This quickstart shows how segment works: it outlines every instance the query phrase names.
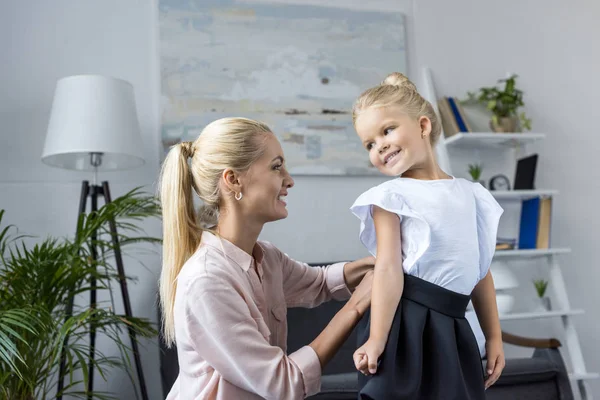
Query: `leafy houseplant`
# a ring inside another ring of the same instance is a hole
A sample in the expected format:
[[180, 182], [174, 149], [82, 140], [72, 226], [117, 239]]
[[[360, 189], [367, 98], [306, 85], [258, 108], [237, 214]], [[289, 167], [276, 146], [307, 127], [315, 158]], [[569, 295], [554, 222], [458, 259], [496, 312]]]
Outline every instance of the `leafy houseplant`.
[[550, 311], [551, 307], [549, 298], [545, 296], [548, 284], [548, 281], [539, 279], [540, 280], [534, 280], [533, 282], [538, 296], [541, 301], [544, 308], [548, 311]]
[[484, 87], [480, 88], [478, 93], [468, 92], [469, 99], [466, 102], [473, 103], [480, 103], [486, 106], [487, 109], [492, 112], [492, 117], [490, 123], [491, 129], [495, 132], [518, 132], [520, 123], [520, 129], [531, 130], [531, 120], [526, 116], [524, 112], [519, 113], [519, 108], [524, 107], [523, 96], [523, 92], [516, 88], [516, 81], [517, 75], [513, 75], [508, 78], [498, 80], [499, 83], [504, 83], [504, 88], [490, 87]]
[[[121, 357], [109, 357], [95, 349], [94, 369], [105, 379], [110, 368], [129, 368], [128, 346], [121, 340], [121, 332], [132, 326], [138, 337], [153, 337], [157, 332], [148, 320], [117, 314], [112, 309], [99, 304], [92, 308], [86, 301], [84, 306], [77, 305], [72, 298], [90, 292], [90, 278], [95, 277], [97, 290], [109, 287], [111, 281], [121, 279], [109, 261], [114, 250], [108, 221], [115, 220], [119, 244], [122, 249], [137, 243], [158, 243], [158, 239], [144, 236], [135, 223], [149, 217], [158, 217], [160, 212], [157, 200], [135, 189], [92, 213], [79, 217], [76, 236], [72, 239], [48, 238], [30, 247], [22, 237], [11, 237], [14, 227], [7, 226], [0, 230], [0, 398], [24, 400], [55, 398], [61, 354], [64, 354], [64, 388], [60, 394], [80, 397], [111, 398], [110, 394], [100, 392], [86, 393], [90, 346], [87, 339], [92, 326], [96, 329], [97, 335], [104, 335], [121, 351]], [[92, 249], [99, 249], [97, 261], [92, 258]], [[67, 311], [70, 302], [73, 306], [72, 314], [68, 316]], [[4, 212], [0, 209], [0, 227]]]
[[483, 167], [481, 164], [469, 164], [468, 167], [469, 174], [470, 174], [473, 181], [474, 182], [478, 182], [483, 185], [485, 183], [484, 182], [480, 180]]

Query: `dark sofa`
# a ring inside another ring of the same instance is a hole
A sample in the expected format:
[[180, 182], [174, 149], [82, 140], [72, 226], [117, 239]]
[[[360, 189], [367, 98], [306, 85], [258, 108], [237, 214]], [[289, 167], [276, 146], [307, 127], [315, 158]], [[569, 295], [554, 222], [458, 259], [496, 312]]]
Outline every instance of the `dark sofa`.
[[[572, 400], [573, 396], [566, 368], [559, 350], [560, 344], [556, 339], [531, 339], [503, 333], [503, 341], [509, 344], [534, 348], [534, 355], [530, 358], [508, 359], [501, 378], [486, 393], [486, 398], [492, 400]], [[321, 392], [308, 399], [315, 400], [334, 400], [357, 399], [357, 374], [352, 363], [352, 355], [356, 348], [356, 337], [354, 332], [329, 364], [324, 368]], [[288, 351], [292, 352], [309, 343], [319, 334], [343, 304], [339, 302], [330, 302], [313, 309], [288, 309]]]
[[[487, 391], [487, 400], [572, 400], [573, 396], [566, 368], [559, 350], [560, 344], [556, 339], [531, 339], [503, 333], [503, 341], [507, 344], [535, 348], [532, 358], [508, 359], [503, 374], [496, 384]], [[324, 369], [321, 392], [308, 399], [315, 400], [341, 400], [357, 398], [357, 374], [352, 363], [352, 355], [356, 348], [356, 336], [354, 331], [337, 354]], [[331, 301], [313, 309], [294, 308], [288, 310], [288, 352], [292, 352], [309, 343], [319, 334], [343, 305], [341, 302]], [[177, 376], [178, 368], [176, 349], [166, 349], [161, 341], [160, 367], [163, 391], [165, 398]]]

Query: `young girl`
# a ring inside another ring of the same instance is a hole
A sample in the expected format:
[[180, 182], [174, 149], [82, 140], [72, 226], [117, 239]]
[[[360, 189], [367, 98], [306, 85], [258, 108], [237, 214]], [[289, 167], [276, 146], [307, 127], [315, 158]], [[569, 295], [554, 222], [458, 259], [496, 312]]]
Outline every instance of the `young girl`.
[[[504, 357], [493, 282], [489, 268], [495, 249], [498, 222], [503, 211], [488, 191], [479, 184], [447, 175], [437, 164], [434, 154], [435, 144], [441, 132], [440, 122], [429, 102], [423, 99], [411, 82], [401, 73], [393, 73], [381, 84], [364, 92], [354, 104], [353, 115], [355, 128], [374, 166], [385, 175], [397, 177], [365, 192], [354, 203], [350, 210], [361, 220], [360, 239], [376, 260], [370, 316], [363, 319], [359, 333], [359, 347], [354, 356], [355, 367], [366, 376], [359, 375], [359, 398], [382, 400], [417, 399], [472, 400], [485, 398], [484, 391], [498, 379], [504, 366]], [[484, 373], [478, 346], [465, 314], [468, 301], [472, 301], [486, 339], [487, 380]]]

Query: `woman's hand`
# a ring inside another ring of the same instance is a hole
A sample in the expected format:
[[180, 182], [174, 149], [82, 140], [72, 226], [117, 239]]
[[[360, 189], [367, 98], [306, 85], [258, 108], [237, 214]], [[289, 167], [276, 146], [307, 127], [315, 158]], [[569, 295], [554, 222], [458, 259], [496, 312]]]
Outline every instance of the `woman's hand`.
[[344, 278], [347, 286], [350, 291], [353, 291], [359, 284], [362, 281], [365, 274], [370, 271], [373, 271], [375, 263], [375, 257], [369, 256], [350, 262], [346, 263], [344, 267]]
[[357, 311], [361, 318], [362, 317], [371, 304], [371, 292], [373, 280], [373, 271], [371, 270], [364, 275], [364, 277], [360, 283], [355, 289], [351, 297], [348, 301], [348, 305], [352, 307]]
[[494, 384], [499, 378], [503, 370], [505, 365], [505, 361], [503, 347], [501, 338], [493, 339], [486, 341], [486, 347], [487, 361], [486, 372], [488, 376], [485, 382], [485, 389], [487, 389]]
[[386, 342], [369, 338], [365, 344], [356, 350], [353, 356], [354, 363], [357, 370], [365, 375], [375, 374], [377, 370], [378, 360], [385, 348], [385, 343]]

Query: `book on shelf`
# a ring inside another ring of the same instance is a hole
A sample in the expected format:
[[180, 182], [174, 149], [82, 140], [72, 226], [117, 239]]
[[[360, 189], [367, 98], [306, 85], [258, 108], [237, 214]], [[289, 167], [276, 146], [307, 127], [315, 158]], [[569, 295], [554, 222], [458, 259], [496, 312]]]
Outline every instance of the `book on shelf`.
[[457, 97], [443, 97], [438, 100], [438, 107], [445, 137], [450, 137], [459, 132], [473, 132], [467, 119], [463, 108]]
[[497, 238], [496, 243], [496, 250], [514, 250], [517, 243], [517, 239], [507, 238]]
[[519, 231], [519, 249], [546, 249], [550, 248], [550, 241], [552, 201], [552, 197], [536, 197], [528, 200], [523, 200], [522, 204]]

